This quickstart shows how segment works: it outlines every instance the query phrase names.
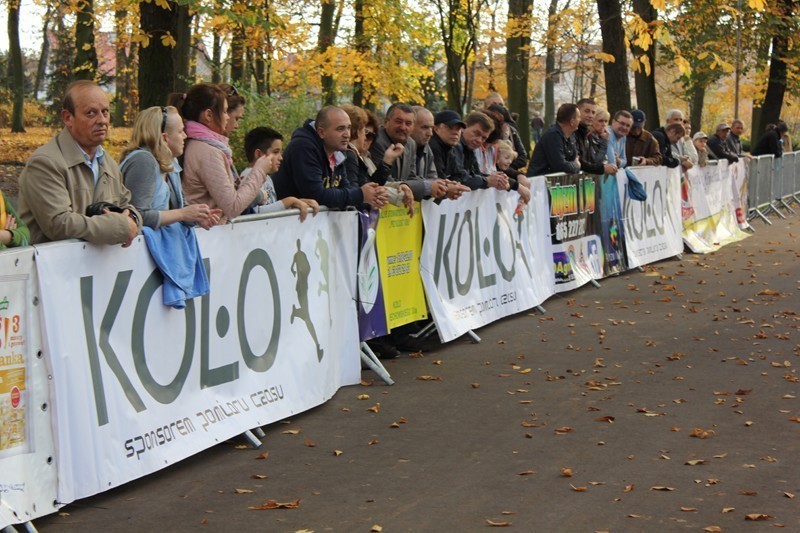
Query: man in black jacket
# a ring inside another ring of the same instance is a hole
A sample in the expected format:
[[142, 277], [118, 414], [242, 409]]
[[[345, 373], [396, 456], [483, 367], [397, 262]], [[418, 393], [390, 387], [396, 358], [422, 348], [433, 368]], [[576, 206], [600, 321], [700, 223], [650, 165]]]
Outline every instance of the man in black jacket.
[[577, 174], [580, 170], [580, 163], [574, 134], [577, 130], [580, 123], [580, 114], [576, 104], [568, 103], [560, 106], [556, 114], [556, 123], [548, 128], [535, 146], [527, 172], [527, 176], [539, 176], [547, 174], [563, 172], [569, 174]]
[[363, 202], [379, 209], [386, 203], [388, 196], [385, 188], [375, 183], [367, 183], [359, 188], [357, 184], [357, 176], [349, 177], [346, 172], [344, 151], [348, 150], [348, 143], [350, 139], [350, 119], [346, 112], [339, 107], [327, 106], [321, 109], [314, 120], [308, 119], [304, 125], [293, 132], [291, 141], [284, 152], [281, 165], [273, 180], [279, 200], [288, 196], [314, 199], [320, 204], [328, 207], [342, 209], [348, 206], [360, 206]]
[[767, 155], [772, 154], [777, 158], [782, 157], [783, 151], [783, 146], [781, 142], [782, 135], [789, 129], [785, 122], [779, 122], [775, 128], [764, 133], [751, 151], [752, 156]]
[[730, 124], [723, 122], [718, 124], [715, 134], [710, 137], [707, 144], [707, 148], [719, 159], [725, 159], [730, 163], [738, 162], [738, 156], [732, 153], [727, 145], [726, 140], [731, 130]]
[[651, 132], [654, 138], [658, 141], [660, 153], [662, 157], [661, 164], [669, 168], [675, 168], [681, 165], [681, 160], [672, 153], [672, 145], [676, 144], [685, 134], [685, 130], [682, 124], [674, 122], [664, 127], [660, 127]]
[[617, 171], [617, 166], [612, 162], [603, 164], [592, 162], [589, 158], [590, 149], [589, 146], [589, 138], [597, 110], [595, 100], [590, 98], [582, 98], [577, 104], [581, 119], [580, 123], [576, 132], [575, 131], [576, 145], [580, 162], [580, 170], [586, 173], [600, 175], [615, 175]]

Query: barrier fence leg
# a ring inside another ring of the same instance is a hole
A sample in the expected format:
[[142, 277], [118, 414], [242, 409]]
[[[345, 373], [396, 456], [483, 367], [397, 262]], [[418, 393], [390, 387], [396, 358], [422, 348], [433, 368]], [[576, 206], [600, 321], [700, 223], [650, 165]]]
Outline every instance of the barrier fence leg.
[[23, 523], [24, 530], [28, 533], [37, 533], [37, 529], [36, 529], [31, 521], [30, 521]]
[[419, 331], [415, 333], [408, 335], [415, 339], [423, 338], [424, 339], [428, 337], [436, 328], [435, 324], [432, 320], [430, 323], [425, 326]]
[[757, 217], [767, 224], [772, 226], [772, 222], [757, 208], [753, 208], [752, 212], [749, 218], [753, 219]]
[[787, 210], [790, 214], [795, 214], [795, 211], [788, 205], [784, 199], [785, 198], [780, 198], [776, 200], [778, 201], [780, 207], [782, 207]]
[[388, 385], [393, 385], [394, 383], [390, 375], [378, 358], [367, 344], [366, 342], [362, 342], [360, 346], [361, 350], [360, 352], [361, 360], [383, 380]]
[[596, 280], [592, 279], [591, 278], [590, 283], [596, 288], [601, 288], [601, 286]]
[[251, 430], [248, 430], [241, 434], [254, 448], [259, 448], [262, 444], [260, 440], [255, 436]]
[[467, 334], [470, 336], [475, 343], [479, 343], [481, 342], [481, 338], [471, 330], [468, 330]]
[[260, 439], [262, 439], [266, 437], [266, 435], [262, 428], [258, 427], [252, 430], [255, 435]]
[[785, 215], [779, 211], [773, 203], [769, 203], [765, 209], [764, 212], [766, 214], [770, 214], [768, 213], [773, 212], [776, 214], [782, 219], [786, 219]]
[[682, 254], [678, 253], [680, 254], [676, 254], [675, 257], [678, 260], [683, 260], [683, 258]]
[[534, 309], [542, 314], [546, 314], [546, 309], [541, 306], [542, 305], [536, 305]]

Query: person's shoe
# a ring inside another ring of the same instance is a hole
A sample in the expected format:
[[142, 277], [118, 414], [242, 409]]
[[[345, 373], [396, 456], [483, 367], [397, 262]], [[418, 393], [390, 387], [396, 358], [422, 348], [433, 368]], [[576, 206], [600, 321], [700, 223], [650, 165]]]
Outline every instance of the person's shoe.
[[381, 359], [392, 359], [397, 357], [402, 354], [394, 345], [381, 339], [373, 339], [366, 342], [375, 355]]

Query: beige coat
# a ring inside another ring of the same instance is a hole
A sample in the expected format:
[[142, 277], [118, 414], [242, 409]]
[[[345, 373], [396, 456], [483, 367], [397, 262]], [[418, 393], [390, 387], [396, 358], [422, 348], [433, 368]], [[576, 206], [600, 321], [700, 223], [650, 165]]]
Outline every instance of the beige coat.
[[84, 155], [66, 127], [49, 142], [36, 150], [28, 160], [20, 177], [19, 214], [30, 230], [32, 244], [75, 238], [98, 244], [124, 244], [129, 238], [129, 217], [116, 213], [88, 217], [84, 214], [88, 206], [95, 202], [104, 201], [136, 211], [130, 204], [130, 192], [123, 184], [122, 177], [117, 164], [110, 154], [106, 154], [99, 168], [99, 177], [96, 186], [91, 169], [85, 163]]

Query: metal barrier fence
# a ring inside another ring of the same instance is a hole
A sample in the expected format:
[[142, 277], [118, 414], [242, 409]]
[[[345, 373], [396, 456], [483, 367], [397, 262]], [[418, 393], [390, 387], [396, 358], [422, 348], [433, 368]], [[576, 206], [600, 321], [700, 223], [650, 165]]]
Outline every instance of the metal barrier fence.
[[767, 216], [771, 212], [782, 218], [786, 216], [778, 209], [783, 209], [790, 213], [794, 213], [789, 204], [794, 203], [800, 204], [800, 155], [800, 151], [784, 153], [780, 159], [770, 155], [766, 155], [754, 157], [749, 161], [749, 194], [748, 198], [749, 214], [749, 220], [758, 217], [766, 223], [771, 224]]

